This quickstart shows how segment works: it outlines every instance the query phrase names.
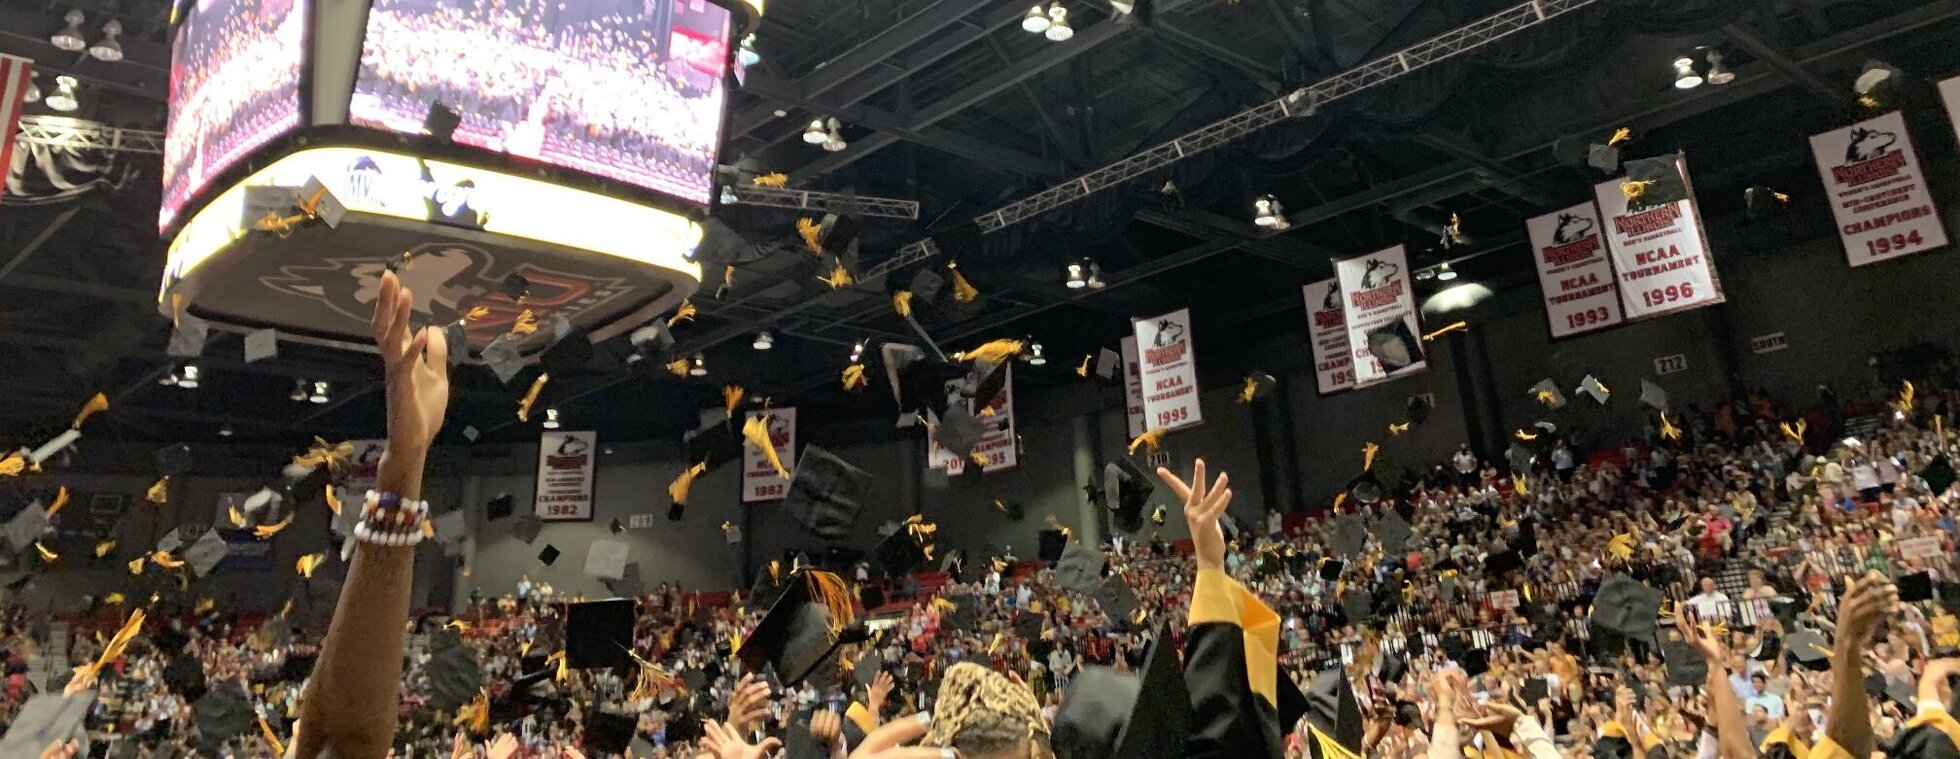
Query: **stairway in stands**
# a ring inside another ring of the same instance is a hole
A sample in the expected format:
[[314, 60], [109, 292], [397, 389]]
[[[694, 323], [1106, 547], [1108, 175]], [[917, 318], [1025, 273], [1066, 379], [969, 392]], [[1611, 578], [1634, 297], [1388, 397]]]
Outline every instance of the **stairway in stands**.
[[70, 623], [64, 620], [55, 620], [49, 626], [49, 637], [36, 656], [29, 661], [29, 680], [45, 691], [50, 690], [50, 675], [66, 671], [69, 651]]

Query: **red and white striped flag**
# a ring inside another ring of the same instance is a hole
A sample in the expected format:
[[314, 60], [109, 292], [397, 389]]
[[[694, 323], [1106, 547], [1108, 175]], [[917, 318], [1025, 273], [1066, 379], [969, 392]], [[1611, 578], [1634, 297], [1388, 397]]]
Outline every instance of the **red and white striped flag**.
[[0, 128], [0, 166], [0, 196], [4, 195], [5, 176], [11, 171], [13, 154], [17, 139], [20, 118], [27, 100], [27, 93], [32, 84], [31, 78], [33, 63], [30, 59], [0, 54]]

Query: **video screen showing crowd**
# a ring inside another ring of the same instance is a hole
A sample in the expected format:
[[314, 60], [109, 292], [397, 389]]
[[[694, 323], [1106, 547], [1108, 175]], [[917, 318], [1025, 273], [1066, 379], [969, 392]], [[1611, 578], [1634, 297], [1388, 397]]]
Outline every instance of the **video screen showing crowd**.
[[352, 123], [411, 134], [420, 132], [432, 104], [440, 104], [461, 115], [454, 141], [546, 162], [649, 188], [693, 203], [708, 204], [725, 91], [719, 72], [727, 65], [730, 14], [719, 6], [698, 0], [551, 2], [544, 0], [377, 0], [370, 11], [350, 113]]
[[240, 158], [300, 124], [300, 79], [304, 50], [304, 30], [309, 7], [306, 0], [211, 0], [188, 5], [173, 47], [167, 132], [163, 165], [163, 192], [159, 224], [167, 227], [193, 194]]

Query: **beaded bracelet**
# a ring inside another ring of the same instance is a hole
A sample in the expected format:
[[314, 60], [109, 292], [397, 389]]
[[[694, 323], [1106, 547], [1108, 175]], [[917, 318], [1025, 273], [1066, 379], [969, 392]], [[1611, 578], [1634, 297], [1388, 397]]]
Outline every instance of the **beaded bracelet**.
[[419, 544], [425, 537], [423, 525], [428, 513], [428, 501], [407, 500], [396, 494], [370, 490], [367, 495], [361, 521], [354, 526], [354, 537], [361, 542], [389, 546], [411, 546]]

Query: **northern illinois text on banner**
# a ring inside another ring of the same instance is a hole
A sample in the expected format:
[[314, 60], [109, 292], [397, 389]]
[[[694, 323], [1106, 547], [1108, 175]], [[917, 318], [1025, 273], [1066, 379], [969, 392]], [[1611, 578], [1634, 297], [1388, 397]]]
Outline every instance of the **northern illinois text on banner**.
[[[780, 499], [786, 497], [789, 480], [777, 472], [763, 451], [752, 445], [744, 445], [742, 476], [742, 503]], [[784, 469], [794, 470], [795, 465], [796, 411], [793, 407], [748, 411], [744, 420], [765, 417], [770, 440]]]
[[[1631, 212], [1620, 179], [1613, 179], [1596, 185], [1596, 194], [1626, 320], [1640, 319], [1724, 302], [1692, 193], [1684, 200]], [[1685, 162], [1677, 158], [1676, 167], [1686, 181]]]
[[534, 514], [543, 521], [576, 521], [592, 519], [596, 448], [596, 432], [551, 430], [541, 433], [534, 499]]
[[1133, 321], [1133, 335], [1138, 343], [1140, 358], [1140, 376], [1143, 393], [1145, 427], [1153, 429], [1178, 429], [1202, 423], [1189, 308], [1159, 316]]
[[1404, 246], [1398, 245], [1368, 255], [1336, 262], [1336, 275], [1340, 285], [1347, 341], [1352, 359], [1356, 387], [1365, 386], [1426, 370], [1427, 365]]
[[[965, 401], [970, 411], [979, 415], [985, 429], [972, 450], [973, 455], [985, 457], [986, 462], [981, 471], [989, 473], [1018, 466], [1017, 433], [1014, 416], [1012, 363], [1001, 368], [1007, 373], [1001, 392], [985, 406], [977, 408], [971, 400]], [[957, 476], [966, 471], [969, 461], [940, 446], [936, 439], [928, 436], [928, 468], [945, 470], [950, 476]], [[992, 414], [982, 414], [984, 409], [992, 409]]]
[[1126, 401], [1126, 416], [1128, 435], [1132, 439], [1141, 435], [1149, 429], [1145, 419], [1142, 382], [1137, 338], [1133, 335], [1121, 339], [1121, 352], [1123, 379]]
[[1303, 286], [1303, 297], [1308, 320], [1308, 339], [1316, 376], [1316, 390], [1321, 395], [1327, 395], [1354, 387], [1353, 354], [1349, 345], [1338, 277]]
[[1551, 337], [1559, 338], [1614, 326], [1624, 320], [1617, 284], [1603, 238], [1598, 213], [1593, 203], [1588, 202], [1528, 220], [1527, 225], [1534, 261], [1545, 302]]
[[1902, 112], [1895, 111], [1853, 125], [1810, 137], [1813, 156], [1821, 177], [1851, 266], [1867, 265], [1945, 246], [1949, 239], [1917, 156]]

